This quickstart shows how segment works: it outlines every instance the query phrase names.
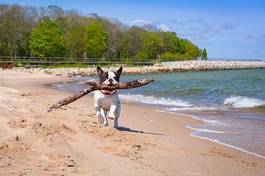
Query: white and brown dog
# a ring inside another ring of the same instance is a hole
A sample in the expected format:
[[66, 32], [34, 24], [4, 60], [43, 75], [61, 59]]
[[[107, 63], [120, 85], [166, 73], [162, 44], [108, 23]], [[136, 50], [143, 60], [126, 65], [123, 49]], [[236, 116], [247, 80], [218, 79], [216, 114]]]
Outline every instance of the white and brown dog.
[[[96, 115], [98, 119], [99, 123], [103, 124], [104, 126], [108, 126], [108, 119], [113, 119], [114, 121], [114, 128], [118, 128], [118, 121], [120, 114], [120, 108], [121, 110], [120, 102], [117, 90], [110, 91], [104, 90], [99, 90], [94, 92], [94, 106], [96, 111]], [[118, 83], [119, 83], [119, 79], [122, 72], [122, 67], [121, 67], [116, 71], [111, 71], [105, 72], [99, 67], [97, 67], [97, 75], [98, 73], [100, 83], [108, 85], [114, 85]]]

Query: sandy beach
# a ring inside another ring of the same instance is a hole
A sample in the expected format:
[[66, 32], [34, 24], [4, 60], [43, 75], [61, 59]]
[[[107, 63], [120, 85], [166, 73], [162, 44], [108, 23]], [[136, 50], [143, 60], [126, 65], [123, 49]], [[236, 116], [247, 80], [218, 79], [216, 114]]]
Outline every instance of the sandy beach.
[[146, 106], [122, 103], [122, 109], [120, 121], [121, 130], [117, 131], [111, 127], [103, 127], [97, 124], [91, 98], [87, 96], [61, 109], [47, 113], [49, 105], [71, 94], [48, 88], [47, 84], [65, 81], [71, 81], [70, 77], [57, 76], [40, 73], [31, 73], [11, 71], [0, 71], [0, 171], [0, 175], [95, 175], [99, 176], [126, 175], [152, 176], [161, 175], [171, 176], [176, 175], [199, 176], [205, 175], [216, 176], [231, 175], [262, 176], [265, 172], [265, 159], [253, 156], [225, 146], [208, 141], [192, 137], [191, 132], [185, 125], [203, 123], [185, 115], [159, 112], [154, 108]]

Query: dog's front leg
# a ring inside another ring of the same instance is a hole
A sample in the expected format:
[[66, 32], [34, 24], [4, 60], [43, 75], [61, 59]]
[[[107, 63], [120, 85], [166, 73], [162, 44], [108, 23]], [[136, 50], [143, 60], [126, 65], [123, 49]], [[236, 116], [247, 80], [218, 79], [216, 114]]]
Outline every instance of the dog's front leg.
[[104, 126], [108, 126], [107, 112], [105, 111], [101, 108], [101, 114], [104, 120], [103, 124]]
[[98, 121], [99, 123], [104, 125], [105, 126], [109, 125], [108, 124], [108, 121], [106, 117], [106, 112], [99, 106], [97, 102], [96, 101], [94, 108], [95, 106], [96, 115], [98, 119]]
[[110, 110], [108, 116], [108, 118], [113, 119], [114, 119], [114, 128], [118, 128], [119, 127], [118, 124], [118, 120], [120, 113], [120, 104], [116, 105], [111, 105]]

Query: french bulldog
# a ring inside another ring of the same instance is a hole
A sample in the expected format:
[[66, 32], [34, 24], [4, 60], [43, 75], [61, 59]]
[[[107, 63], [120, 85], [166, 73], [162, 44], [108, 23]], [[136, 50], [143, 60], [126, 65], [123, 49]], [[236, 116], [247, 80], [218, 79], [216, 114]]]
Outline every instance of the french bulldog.
[[[118, 125], [118, 121], [120, 114], [121, 104], [120, 106], [120, 101], [117, 90], [110, 91], [106, 90], [96, 90], [94, 94], [94, 105], [96, 113], [97, 118], [99, 123], [105, 125], [103, 126], [108, 126], [108, 119], [110, 119], [114, 120], [114, 125], [113, 127], [117, 129], [119, 127]], [[115, 85], [119, 83], [119, 81], [122, 71], [122, 67], [121, 67], [116, 71], [106, 71], [108, 72], [103, 71], [100, 67], [97, 67], [97, 74], [99, 78], [99, 80], [101, 84], [111, 85]]]

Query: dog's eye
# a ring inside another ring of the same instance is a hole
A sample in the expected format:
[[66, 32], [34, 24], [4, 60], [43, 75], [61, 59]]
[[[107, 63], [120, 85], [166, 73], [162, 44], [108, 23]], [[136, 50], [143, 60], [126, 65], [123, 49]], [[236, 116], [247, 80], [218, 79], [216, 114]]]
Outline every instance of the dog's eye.
[[108, 74], [109, 73], [105, 72], [101, 74], [103, 75], [100, 76], [100, 81], [103, 82], [107, 79], [108, 79]]
[[119, 77], [117, 76], [116, 75], [113, 79], [117, 81], [119, 81]]

